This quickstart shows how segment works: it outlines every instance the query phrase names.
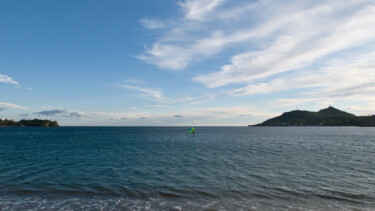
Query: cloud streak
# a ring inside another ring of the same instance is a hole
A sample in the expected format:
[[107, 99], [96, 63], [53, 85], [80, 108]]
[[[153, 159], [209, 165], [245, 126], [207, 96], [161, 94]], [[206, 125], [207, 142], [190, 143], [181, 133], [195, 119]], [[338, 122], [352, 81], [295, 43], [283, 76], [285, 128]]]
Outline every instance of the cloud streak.
[[89, 116], [85, 114], [80, 112], [75, 111], [71, 111], [63, 109], [54, 109], [50, 110], [46, 110], [38, 112], [34, 112], [33, 114], [41, 116], [55, 116], [62, 115], [63, 117], [74, 118], [82, 118], [87, 117]]
[[126, 84], [116, 83], [115, 82], [115, 86], [123, 88], [141, 93], [145, 99], [158, 103], [158, 105], [152, 105], [155, 106], [163, 105], [180, 104], [198, 104], [213, 100], [215, 96], [202, 96], [194, 97], [188, 96], [175, 98], [167, 97], [164, 96], [163, 92], [158, 89], [154, 88], [144, 87]]
[[55, 109], [53, 110], [47, 110], [38, 112], [34, 112], [33, 114], [46, 116], [54, 116], [59, 114], [63, 114], [67, 112], [66, 110]]
[[118, 83], [114, 85], [131, 90], [134, 90], [140, 92], [157, 100], [159, 100], [163, 98], [163, 93], [155, 89], [141, 87], [139, 86], [130, 85], [126, 84], [120, 84]]
[[24, 109], [28, 109], [28, 107], [22, 106], [15, 104], [3, 102], [0, 102], [0, 106], [11, 107], [9, 108]]

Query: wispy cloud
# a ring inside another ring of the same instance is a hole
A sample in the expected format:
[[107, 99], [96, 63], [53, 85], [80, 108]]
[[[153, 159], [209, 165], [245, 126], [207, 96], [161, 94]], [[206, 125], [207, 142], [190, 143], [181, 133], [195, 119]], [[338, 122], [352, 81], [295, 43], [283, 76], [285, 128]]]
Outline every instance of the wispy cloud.
[[70, 111], [72, 112], [67, 111], [68, 114], [67, 117], [77, 118], [81, 118], [88, 117], [87, 115], [80, 112], [74, 111]]
[[224, 66], [218, 71], [209, 74], [197, 76], [195, 80], [213, 88], [233, 83], [246, 83], [251, 82], [257, 79], [263, 79], [274, 75], [293, 70], [297, 70], [308, 67], [328, 56], [335, 56], [339, 52], [362, 47], [368, 49], [375, 38], [375, 29], [367, 27], [375, 24], [375, 6], [363, 6], [351, 13], [341, 17], [336, 14], [347, 7], [332, 8], [327, 5], [322, 6], [320, 5], [315, 8], [304, 10], [302, 16], [299, 15], [295, 17], [295, 12], [289, 15], [295, 18], [286, 18], [288, 26], [293, 26], [285, 28], [275, 36], [275, 40], [268, 46], [260, 50], [243, 53], [233, 56], [230, 64]]
[[20, 85], [19, 84], [18, 82], [14, 80], [10, 77], [8, 75], [4, 75], [0, 74], [0, 83], [7, 83], [16, 85]]
[[181, 115], [174, 115], [175, 118], [183, 118], [183, 116]]
[[152, 44], [151, 48], [146, 48], [144, 53], [138, 56], [138, 58], [156, 66], [162, 69], [173, 70], [180, 70], [186, 68], [189, 63], [207, 58], [225, 49], [242, 42], [249, 41], [250, 38], [265, 37], [270, 34], [283, 27], [292, 17], [280, 18], [275, 21], [271, 21], [268, 23], [261, 23], [255, 30], [253, 24], [249, 24], [249, 19], [251, 19], [248, 14], [252, 14], [255, 9], [263, 9], [264, 5], [267, 5], [267, 1], [246, 3], [242, 2], [242, 4], [229, 7], [224, 7], [226, 1], [214, 0], [203, 1], [189, 0], [179, 3], [182, 13], [182, 18], [177, 20], [166, 30], [164, 35], [158, 40]]
[[146, 88], [138, 86], [131, 85], [125, 84], [121, 84], [117, 83], [114, 85], [131, 90], [134, 90], [142, 93], [153, 98], [158, 100], [163, 98], [163, 96], [162, 92], [155, 89], [150, 88]]
[[160, 90], [156, 88], [145, 87], [119, 83], [116, 83], [113, 85], [123, 88], [141, 93], [141, 96], [148, 100], [156, 102], [158, 104], [154, 104], [151, 106], [158, 107], [162, 105], [183, 104], [199, 104], [210, 101], [214, 99], [214, 96], [212, 95], [197, 96], [193, 97], [189, 96], [177, 97], [168, 97], [164, 96], [163, 92]]
[[140, 22], [145, 28], [152, 29], [165, 28], [166, 26], [166, 24], [162, 21], [153, 19], [143, 18], [145, 19], [141, 19]]
[[5, 110], [7, 109], [5, 108], [0, 108], [0, 112], [4, 111]]
[[219, 5], [225, 2], [225, 0], [184, 0], [186, 1], [181, 1], [178, 3], [186, 19], [197, 20], [202, 20], [208, 15], [214, 11]]
[[0, 102], [0, 106], [11, 107], [9, 108], [24, 109], [28, 109], [28, 107], [18, 105], [10, 103], [2, 102]]
[[284, 75], [274, 79], [264, 82], [254, 83], [245, 87], [231, 90], [229, 93], [233, 95], [246, 95], [264, 93], [273, 93], [291, 89], [296, 90], [300, 89], [313, 88], [312, 91], [305, 92], [304, 96], [308, 98], [324, 97], [333, 99], [334, 98], [343, 98], [356, 95], [364, 97], [372, 94], [375, 90], [375, 83], [373, 79], [375, 76], [375, 53], [372, 52], [368, 53], [361, 52], [357, 53], [352, 53], [345, 56], [343, 54], [340, 59], [329, 60], [317, 70], [311, 71], [303, 71], [291, 74]]
[[[166, 29], [163, 36], [152, 44], [139, 58], [162, 69], [175, 70], [185, 69], [192, 62], [204, 60], [227, 49], [231, 49], [226, 53], [229, 61], [218, 69], [207, 70], [205, 74], [197, 75], [194, 80], [208, 87], [213, 88], [233, 85], [237, 88], [228, 88], [228, 94], [235, 96], [258, 94], [268, 94], [288, 90], [297, 90], [303, 88], [315, 89], [316, 94], [320, 89], [330, 93], [331, 97], [372, 91], [373, 66], [374, 62], [371, 56], [375, 51], [375, 29], [369, 26], [375, 25], [375, 2], [367, 0], [351, 0], [343, 2], [338, 0], [324, 1], [298, 1], [292, 0], [281, 2], [263, 0], [255, 2], [233, 1], [184, 1], [179, 3], [182, 12], [181, 16], [171, 28]], [[309, 99], [314, 98], [314, 94], [310, 92]], [[200, 4], [207, 5], [200, 8]]]
[[[199, 44], [210, 38], [207, 36], [215, 36], [216, 34], [220, 34], [220, 30], [212, 30], [212, 27], [206, 27], [204, 24], [205, 20], [211, 19], [215, 15], [216, 11], [226, 1], [222, 0], [185, 0], [178, 3], [181, 13], [181, 17], [173, 21], [168, 20], [164, 22], [167, 27], [160, 39], [153, 43], [151, 47], [146, 47], [145, 52], [138, 56], [137, 58], [157, 66], [162, 69], [173, 70], [180, 70], [185, 68], [190, 63], [196, 60], [200, 60], [202, 57], [206, 57], [215, 53], [220, 50], [213, 47], [209, 47], [207, 43], [207, 48]], [[211, 31], [219, 31], [213, 33]]]
[[71, 111], [63, 109], [53, 109], [51, 110], [46, 110], [38, 112], [34, 112], [33, 114], [43, 116], [53, 116], [62, 115], [63, 117], [74, 118], [79, 118], [88, 117], [88, 115], [81, 112], [75, 111]]
[[46, 116], [54, 116], [60, 114], [62, 114], [68, 112], [65, 110], [55, 109], [53, 110], [47, 110], [38, 112], [34, 112], [33, 114]]

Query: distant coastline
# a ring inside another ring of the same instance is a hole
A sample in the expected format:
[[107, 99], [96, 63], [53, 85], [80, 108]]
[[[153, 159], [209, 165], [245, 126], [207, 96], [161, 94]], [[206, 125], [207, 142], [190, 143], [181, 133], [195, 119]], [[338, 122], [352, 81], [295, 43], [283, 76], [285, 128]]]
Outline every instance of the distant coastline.
[[248, 125], [251, 126], [352, 126], [371, 127], [375, 127], [375, 115], [363, 116], [357, 116], [353, 114], [337, 109], [331, 106], [328, 107], [328, 108], [315, 112], [301, 110], [297, 110], [286, 112], [281, 115], [267, 120], [262, 123], [254, 125]]
[[59, 127], [59, 125], [57, 121], [45, 120], [38, 119], [28, 120], [23, 120], [17, 121], [5, 119], [4, 120], [0, 119], [0, 127]]

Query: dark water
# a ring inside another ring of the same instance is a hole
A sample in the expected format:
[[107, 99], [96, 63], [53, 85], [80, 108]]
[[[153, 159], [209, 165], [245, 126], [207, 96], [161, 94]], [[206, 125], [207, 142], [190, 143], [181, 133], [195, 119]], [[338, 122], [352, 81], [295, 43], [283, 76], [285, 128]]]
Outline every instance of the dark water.
[[153, 128], [139, 127], [63, 127], [61, 128], [0, 128], [0, 210], [172, 210], [307, 210], [375, 210], [375, 128], [338, 127], [196, 127], [197, 136], [187, 136], [188, 128], [178, 127]]

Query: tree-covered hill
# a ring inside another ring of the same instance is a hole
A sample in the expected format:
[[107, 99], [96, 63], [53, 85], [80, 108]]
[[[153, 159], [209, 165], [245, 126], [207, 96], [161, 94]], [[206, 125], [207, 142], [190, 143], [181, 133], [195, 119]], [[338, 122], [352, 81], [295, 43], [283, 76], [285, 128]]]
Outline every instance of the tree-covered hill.
[[353, 114], [345, 112], [330, 106], [317, 112], [305, 111], [297, 110], [286, 112], [281, 115], [277, 117], [272, 118], [254, 126], [375, 126], [375, 116], [358, 116], [358, 117]]
[[5, 119], [6, 120], [1, 120], [0, 118], [0, 127], [59, 127], [58, 123], [56, 121], [44, 120], [37, 119], [29, 120], [22, 120], [17, 122], [17, 121]]

